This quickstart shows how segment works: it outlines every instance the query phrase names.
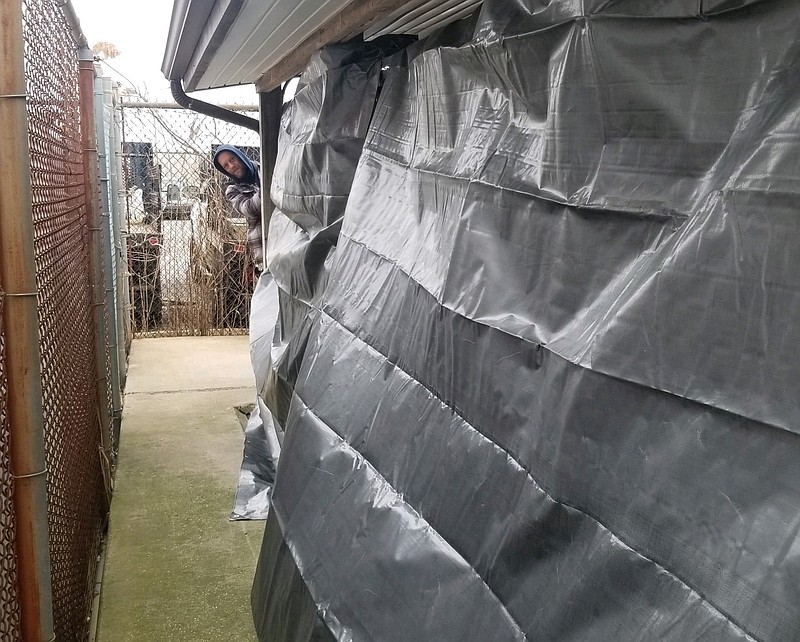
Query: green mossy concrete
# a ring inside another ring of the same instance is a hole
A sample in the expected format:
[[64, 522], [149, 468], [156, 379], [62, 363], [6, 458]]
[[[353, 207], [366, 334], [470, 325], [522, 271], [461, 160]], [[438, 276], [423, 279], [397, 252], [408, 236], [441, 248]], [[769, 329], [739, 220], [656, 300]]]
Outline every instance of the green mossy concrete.
[[[233, 407], [253, 401], [254, 393], [247, 361], [247, 342], [241, 338], [215, 339], [212, 351], [207, 340], [201, 338], [188, 340], [144, 340], [135, 342], [131, 357], [137, 379], [129, 382], [123, 417], [119, 462], [111, 513], [106, 564], [102, 588], [97, 641], [102, 642], [143, 641], [249, 641], [256, 640], [250, 610], [250, 589], [263, 531], [263, 522], [229, 522], [244, 440]], [[165, 358], [165, 350], [197, 355], [199, 346], [204, 351], [202, 372], [193, 371], [191, 385], [197, 389], [188, 391], [179, 371], [172, 378], [164, 371], [165, 363], [180, 370], [183, 366], [180, 357]], [[153, 391], [143, 381], [153, 369], [164, 382], [172, 382], [180, 392]], [[231, 359], [243, 363], [241, 388], [228, 376], [220, 381], [219, 373], [230, 367]]]

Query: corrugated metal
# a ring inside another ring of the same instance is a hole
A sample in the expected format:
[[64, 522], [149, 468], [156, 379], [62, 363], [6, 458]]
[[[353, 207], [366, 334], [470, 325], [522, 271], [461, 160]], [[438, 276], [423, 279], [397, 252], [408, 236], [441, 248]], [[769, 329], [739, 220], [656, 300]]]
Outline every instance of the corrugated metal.
[[262, 73], [276, 63], [300, 42], [310, 35], [336, 13], [349, 4], [351, 0], [296, 0], [289, 2], [282, 0], [247, 0], [219, 48], [209, 61], [205, 70], [199, 78], [186, 77], [186, 86], [195, 89], [202, 89], [255, 82]]
[[215, 5], [215, 0], [176, 0], [174, 2], [164, 58], [162, 62], [162, 71], [168, 79], [181, 77], [190, 61], [207, 20]]
[[482, 4], [482, 0], [424, 0], [415, 6], [407, 6], [379, 21], [372, 27], [365, 32], [365, 39], [369, 40], [387, 34], [412, 34], [423, 37], [441, 27], [467, 16], [475, 10]]
[[[190, 78], [200, 79], [205, 72], [217, 49], [224, 40], [231, 26], [235, 21], [244, 3], [244, 0], [219, 0], [213, 7], [199, 36], [191, 60], [185, 68], [184, 75]], [[190, 84], [187, 88], [190, 90], [194, 88]]]
[[[236, 0], [219, 0], [209, 7], [208, 0], [181, 0], [181, 10], [174, 13], [163, 71], [169, 77], [183, 77], [185, 88], [192, 90], [253, 83], [334, 16], [360, 0]], [[402, 8], [392, 11], [365, 32], [365, 38], [370, 39], [386, 34], [413, 34], [423, 37], [436, 29], [464, 17], [479, 7], [482, 0], [410, 0]], [[198, 28], [200, 21], [205, 27]]]

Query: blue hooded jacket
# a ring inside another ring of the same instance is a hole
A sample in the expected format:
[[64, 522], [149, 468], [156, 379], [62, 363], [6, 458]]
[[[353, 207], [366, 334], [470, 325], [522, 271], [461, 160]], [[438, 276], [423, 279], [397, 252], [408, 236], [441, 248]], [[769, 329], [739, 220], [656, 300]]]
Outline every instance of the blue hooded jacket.
[[[248, 227], [247, 236], [247, 245], [251, 249], [255, 265], [263, 270], [262, 225], [262, 211], [258, 169], [257, 165], [247, 158], [241, 150], [233, 146], [227, 145], [221, 145], [214, 154], [213, 164], [223, 175], [227, 176], [230, 180], [225, 189], [225, 197], [231, 207], [238, 215], [246, 218]], [[246, 175], [241, 178], [233, 176], [223, 169], [218, 159], [219, 154], [225, 151], [230, 152], [239, 158], [247, 171]]]
[[[258, 184], [259, 180], [258, 170], [256, 166], [241, 150], [234, 146], [230, 145], [220, 145], [215, 152], [213, 159], [213, 163], [216, 169], [233, 181], [237, 183]], [[238, 178], [228, 173], [220, 164], [218, 158], [221, 152], [229, 152], [238, 157], [248, 172], [244, 177]]]

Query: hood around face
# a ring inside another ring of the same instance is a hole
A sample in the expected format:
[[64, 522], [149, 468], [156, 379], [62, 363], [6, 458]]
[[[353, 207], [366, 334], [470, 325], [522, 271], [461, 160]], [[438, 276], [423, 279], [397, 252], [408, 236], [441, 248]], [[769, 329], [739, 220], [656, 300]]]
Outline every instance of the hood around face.
[[[230, 145], [220, 145], [214, 154], [213, 163], [216, 169], [233, 181], [239, 183], [257, 184], [259, 181], [258, 171], [257, 167], [241, 150], [234, 146]], [[245, 176], [241, 178], [236, 177], [227, 172], [221, 165], [218, 159], [220, 154], [225, 151], [229, 152], [237, 156], [247, 170]]]

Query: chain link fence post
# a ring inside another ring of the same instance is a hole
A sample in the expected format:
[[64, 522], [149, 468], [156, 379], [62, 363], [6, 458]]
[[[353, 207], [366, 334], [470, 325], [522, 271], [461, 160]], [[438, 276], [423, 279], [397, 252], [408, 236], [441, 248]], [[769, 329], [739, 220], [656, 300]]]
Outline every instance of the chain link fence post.
[[17, 594], [19, 605], [21, 638], [27, 641], [43, 642], [53, 639], [54, 631], [51, 584], [42, 386], [38, 328], [37, 289], [32, 216], [31, 175], [26, 105], [27, 89], [25, 77], [22, 3], [17, 0], [0, 0], [0, 49], [3, 63], [0, 67], [0, 196], [0, 283], [4, 292], [2, 316], [5, 345], [4, 368], [7, 381], [7, 409], [16, 529], [15, 537], [18, 579]]
[[[111, 195], [114, 190], [110, 168], [110, 133], [105, 102], [104, 79], [99, 69], [99, 65], [94, 65], [94, 110], [102, 205], [103, 221], [103, 270], [105, 281], [105, 303], [109, 353], [113, 432], [112, 449], [116, 450], [122, 415], [122, 393], [121, 374], [125, 366], [125, 354], [119, 350], [120, 343], [124, 343], [124, 338], [119, 335], [118, 310], [119, 290], [117, 281], [115, 243], [116, 226]], [[109, 470], [108, 482], [111, 483]]]
[[108, 339], [107, 316], [103, 262], [103, 233], [108, 224], [108, 214], [103, 211], [100, 201], [99, 167], [94, 102], [94, 54], [87, 47], [78, 52], [79, 79], [78, 92], [80, 107], [81, 137], [85, 192], [85, 210], [89, 233], [90, 246], [89, 259], [93, 298], [94, 348], [98, 418], [100, 425], [100, 441], [103, 471], [106, 482], [105, 504], [101, 509], [106, 514], [110, 505], [111, 483], [111, 462], [113, 458], [113, 447], [110, 440], [112, 423], [109, 408], [109, 387], [107, 351]]

